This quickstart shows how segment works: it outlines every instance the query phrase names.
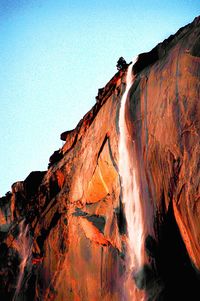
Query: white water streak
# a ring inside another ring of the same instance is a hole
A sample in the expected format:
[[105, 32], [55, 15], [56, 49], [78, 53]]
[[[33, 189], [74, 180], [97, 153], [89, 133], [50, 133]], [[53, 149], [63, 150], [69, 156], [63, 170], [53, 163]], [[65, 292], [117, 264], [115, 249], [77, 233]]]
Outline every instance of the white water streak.
[[105, 181], [104, 181], [100, 167], [98, 168], [99, 172], [99, 175], [103, 185], [107, 193], [109, 193], [109, 191], [108, 186], [107, 186]]
[[19, 235], [17, 239], [18, 251], [21, 258], [20, 268], [20, 272], [19, 272], [17, 284], [15, 294], [13, 298], [13, 301], [17, 300], [17, 297], [20, 291], [24, 277], [24, 272], [28, 262], [31, 257], [31, 244], [29, 232], [29, 226], [25, 224], [24, 220], [22, 220], [19, 225]]
[[132, 152], [134, 141], [132, 141], [127, 128], [125, 117], [125, 110], [129, 92], [134, 80], [134, 77], [132, 73], [132, 68], [134, 64], [137, 60], [137, 57], [129, 67], [126, 78], [126, 89], [122, 97], [120, 110], [119, 121], [120, 136], [119, 145], [119, 169], [121, 180], [123, 197], [122, 201], [124, 204], [125, 214], [127, 223], [127, 227], [130, 257], [130, 269], [137, 270], [141, 266], [143, 258], [143, 254], [142, 249], [144, 233], [143, 220], [143, 212], [140, 198], [140, 194], [138, 185], [136, 179], [136, 174], [135, 165], [133, 161], [133, 156]]

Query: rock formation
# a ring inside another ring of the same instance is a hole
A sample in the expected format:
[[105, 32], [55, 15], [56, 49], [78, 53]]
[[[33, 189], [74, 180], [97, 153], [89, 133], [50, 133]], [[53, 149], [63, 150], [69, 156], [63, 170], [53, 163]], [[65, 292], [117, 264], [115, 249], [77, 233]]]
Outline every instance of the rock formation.
[[103, 89], [100, 89], [96, 104], [83, 118], [74, 130], [62, 133], [60, 138], [65, 141], [63, 147], [51, 156], [48, 170], [43, 172], [33, 172], [22, 182], [18, 182], [12, 185], [12, 191], [0, 199], [0, 300], [45, 301], [49, 300], [64, 301], [135, 301], [146, 300], [150, 301], [196, 300], [200, 299], [200, 186], [199, 182], [200, 152], [199, 142], [200, 90], [200, 16], [190, 24], [184, 27], [147, 53], [140, 54], [137, 61], [132, 68], [134, 79], [128, 95], [125, 111], [129, 153], [134, 163], [135, 178], [143, 208], [150, 208], [152, 216], [147, 215], [149, 211], [145, 209], [143, 213], [143, 225], [151, 225], [152, 229], [145, 232], [144, 243], [145, 262], [136, 271], [132, 271], [128, 264], [129, 258], [126, 214], [125, 213], [121, 178], [119, 172], [119, 115], [121, 99], [126, 87], [126, 70], [120, 70]]

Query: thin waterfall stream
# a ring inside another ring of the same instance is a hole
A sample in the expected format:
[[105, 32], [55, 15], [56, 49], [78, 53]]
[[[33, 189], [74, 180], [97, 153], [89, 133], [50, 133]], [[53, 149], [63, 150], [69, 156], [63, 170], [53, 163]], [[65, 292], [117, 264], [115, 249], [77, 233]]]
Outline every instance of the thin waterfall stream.
[[129, 250], [129, 255], [130, 259], [129, 266], [130, 270], [137, 271], [140, 267], [143, 261], [143, 257], [142, 244], [144, 236], [143, 217], [143, 211], [140, 196], [139, 188], [136, 179], [136, 172], [131, 150], [130, 145], [136, 142], [132, 141], [127, 128], [125, 116], [125, 111], [127, 100], [129, 96], [129, 92], [134, 80], [134, 75], [132, 74], [132, 70], [133, 66], [137, 60], [136, 57], [128, 68], [126, 79], [126, 88], [121, 100], [121, 104], [119, 118], [120, 139], [119, 142], [119, 170], [121, 179], [122, 187], [122, 201], [124, 204], [125, 215], [127, 224], [127, 230]]
[[18, 251], [20, 255], [21, 260], [19, 273], [17, 281], [16, 290], [14, 295], [13, 300], [14, 301], [18, 300], [18, 296], [20, 292], [21, 288], [23, 284], [24, 276], [26, 267], [28, 264], [31, 258], [31, 248], [32, 246], [29, 232], [29, 228], [28, 223], [26, 226], [24, 220], [22, 220], [19, 225], [19, 234], [17, 240]]

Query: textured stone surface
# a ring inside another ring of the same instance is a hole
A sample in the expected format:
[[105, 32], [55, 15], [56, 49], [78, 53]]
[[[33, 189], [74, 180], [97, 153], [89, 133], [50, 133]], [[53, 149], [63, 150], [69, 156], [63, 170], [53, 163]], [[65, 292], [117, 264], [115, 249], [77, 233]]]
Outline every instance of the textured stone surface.
[[[20, 273], [20, 263], [23, 261], [19, 238], [31, 246], [31, 254], [24, 270], [22, 283], [16, 300], [97, 301], [111, 301], [132, 300], [127, 290], [131, 287], [135, 291], [136, 301], [140, 301], [144, 294], [147, 300], [197, 300], [200, 296], [199, 288], [200, 254], [200, 223], [199, 219], [200, 207], [199, 165], [200, 151], [199, 143], [200, 89], [200, 19], [196, 18], [193, 23], [179, 30], [176, 34], [154, 48], [151, 52], [139, 55], [139, 59], [133, 68], [135, 79], [130, 91], [130, 96], [126, 109], [126, 117], [130, 138], [135, 141], [134, 159], [136, 163], [137, 180], [143, 202], [153, 208], [154, 230], [155, 236], [147, 235], [145, 242], [145, 250], [148, 261], [129, 281], [129, 287], [126, 280], [128, 269], [126, 264], [127, 248], [127, 240], [126, 223], [121, 196], [120, 178], [118, 169], [119, 115], [120, 103], [125, 87], [125, 71], [118, 72], [104, 88], [99, 90], [96, 104], [83, 118], [74, 130], [61, 134], [61, 139], [65, 141], [65, 145], [51, 156], [49, 168], [46, 172], [32, 172], [25, 181], [13, 184], [11, 193], [0, 199], [0, 295], [3, 300], [11, 300], [16, 290], [17, 280]], [[20, 232], [20, 224], [23, 220], [29, 227], [29, 235], [25, 237], [25, 231]], [[143, 222], [148, 223], [147, 212]]]

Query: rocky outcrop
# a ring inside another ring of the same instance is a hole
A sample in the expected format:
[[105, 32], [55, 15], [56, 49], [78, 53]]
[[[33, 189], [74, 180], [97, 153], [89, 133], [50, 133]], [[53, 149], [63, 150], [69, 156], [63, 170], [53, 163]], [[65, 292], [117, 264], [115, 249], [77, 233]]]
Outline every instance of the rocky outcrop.
[[[200, 296], [199, 288], [200, 282], [200, 247], [199, 243], [200, 231], [199, 214], [200, 210], [199, 161], [200, 154], [199, 139], [200, 60], [200, 18], [196, 18], [192, 23], [184, 27], [148, 53], [140, 54], [133, 68], [134, 79], [126, 107], [126, 120], [129, 140], [134, 142], [134, 162], [136, 170], [136, 179], [143, 204], [150, 206], [153, 213], [153, 234], [147, 233], [144, 247], [147, 260], [127, 283], [127, 276], [130, 271], [127, 262], [128, 246], [127, 229], [119, 170], [119, 118], [120, 102], [126, 86], [126, 70], [119, 71], [104, 88], [99, 91], [96, 104], [83, 118], [74, 130], [62, 133], [60, 138], [65, 141], [63, 147], [52, 155], [48, 170], [44, 172], [32, 172], [24, 181], [13, 184], [12, 191], [0, 200], [0, 295], [2, 300], [30, 300], [45, 301], [49, 300], [112, 301], [130, 300], [139, 301], [145, 296], [145, 300], [197, 300]], [[147, 212], [143, 217], [146, 224], [150, 221]], [[127, 292], [131, 288], [134, 292], [134, 299], [131, 291]]]

